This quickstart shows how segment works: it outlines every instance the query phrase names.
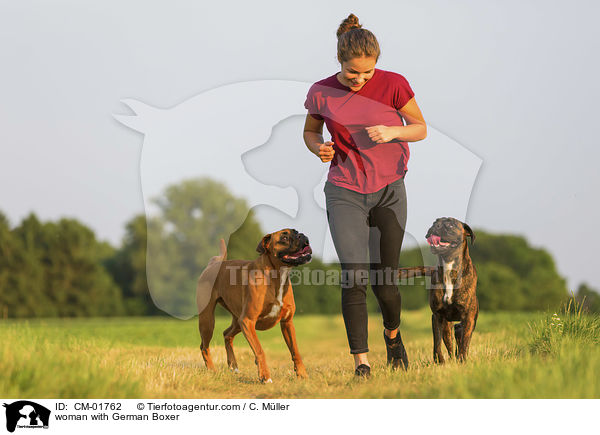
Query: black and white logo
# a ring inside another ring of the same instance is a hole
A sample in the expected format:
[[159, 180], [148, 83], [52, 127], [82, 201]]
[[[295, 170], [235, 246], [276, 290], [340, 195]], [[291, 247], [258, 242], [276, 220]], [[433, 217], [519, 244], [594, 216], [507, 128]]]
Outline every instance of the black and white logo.
[[9, 432], [14, 432], [16, 428], [37, 429], [41, 428], [48, 429], [49, 421], [51, 411], [43, 406], [31, 401], [22, 400], [22, 401], [13, 402], [12, 404], [2, 404], [6, 409], [6, 427]]

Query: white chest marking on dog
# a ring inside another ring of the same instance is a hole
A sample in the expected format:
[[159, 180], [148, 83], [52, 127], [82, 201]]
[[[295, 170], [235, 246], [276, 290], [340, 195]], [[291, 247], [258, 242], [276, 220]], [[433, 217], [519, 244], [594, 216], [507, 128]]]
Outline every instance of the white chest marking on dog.
[[453, 288], [452, 278], [451, 274], [453, 269], [454, 262], [447, 263], [443, 262], [443, 272], [444, 288], [445, 288], [444, 292], [443, 301], [448, 304], [452, 304]]
[[282, 267], [280, 270], [281, 276], [280, 286], [277, 293], [277, 300], [273, 305], [270, 312], [266, 317], [276, 317], [278, 316], [283, 304], [282, 300], [284, 291], [286, 287], [290, 270], [291, 270], [291, 267]]

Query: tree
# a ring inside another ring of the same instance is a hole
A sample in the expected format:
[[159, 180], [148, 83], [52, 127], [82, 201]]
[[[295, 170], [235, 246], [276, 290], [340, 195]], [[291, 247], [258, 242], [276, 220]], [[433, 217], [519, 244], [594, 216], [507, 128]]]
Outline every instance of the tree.
[[22, 317], [34, 315], [53, 315], [54, 313], [43, 291], [43, 269], [34, 248], [33, 241], [35, 232], [39, 230], [40, 225], [35, 216], [30, 216], [28, 226], [30, 233], [26, 238], [32, 241], [27, 245], [13, 234], [10, 228], [10, 224], [4, 214], [0, 213], [0, 306], [3, 316], [16, 317]]
[[53, 300], [46, 290], [44, 257], [46, 256], [43, 240], [45, 238], [42, 224], [32, 212], [28, 217], [23, 220], [19, 226], [11, 231], [9, 246], [11, 246], [12, 256], [10, 253], [5, 257], [11, 277], [9, 287], [5, 289], [9, 317], [51, 317], [59, 315]]
[[126, 231], [121, 248], [105, 259], [104, 264], [116, 283], [122, 290], [126, 312], [130, 315], [156, 315], [161, 313], [153, 303], [148, 288], [146, 273], [147, 225], [145, 215], [138, 215], [126, 223]]
[[110, 255], [111, 247], [97, 242], [93, 233], [89, 228], [72, 219], [62, 219], [57, 223], [39, 221], [36, 215], [32, 213], [17, 227], [10, 231], [6, 218], [0, 218], [0, 289], [0, 303], [8, 308], [9, 317], [94, 316], [107, 316], [124, 314], [120, 291], [102, 266], [101, 262], [102, 256]]
[[477, 266], [478, 282], [477, 293], [481, 310], [523, 310], [526, 306], [526, 302], [519, 276], [510, 268], [504, 265], [491, 261]]
[[[504, 309], [546, 310], [559, 304], [565, 300], [567, 296], [566, 281], [557, 272], [554, 261], [550, 254], [543, 249], [531, 247], [523, 237], [512, 235], [494, 235], [481, 230], [476, 230], [477, 237], [475, 244], [470, 248], [471, 256], [477, 270], [483, 277], [483, 287], [478, 287], [478, 294], [483, 295], [484, 300], [492, 302], [502, 291], [508, 295], [516, 293], [507, 288], [512, 284], [523, 297], [508, 297], [501, 303]], [[497, 295], [484, 294], [487, 292], [496, 292]], [[508, 273], [508, 269], [512, 270], [514, 276]]]

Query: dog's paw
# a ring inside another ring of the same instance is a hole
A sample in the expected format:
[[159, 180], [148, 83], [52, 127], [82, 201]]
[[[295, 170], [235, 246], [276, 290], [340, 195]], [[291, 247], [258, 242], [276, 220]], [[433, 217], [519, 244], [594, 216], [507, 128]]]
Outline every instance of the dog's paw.
[[268, 378], [268, 379], [263, 382], [265, 383], [273, 383], [272, 379], [270, 378]]
[[308, 378], [308, 375], [305, 368], [303, 367], [301, 368], [299, 368], [295, 369], [296, 375], [299, 378], [304, 379]]

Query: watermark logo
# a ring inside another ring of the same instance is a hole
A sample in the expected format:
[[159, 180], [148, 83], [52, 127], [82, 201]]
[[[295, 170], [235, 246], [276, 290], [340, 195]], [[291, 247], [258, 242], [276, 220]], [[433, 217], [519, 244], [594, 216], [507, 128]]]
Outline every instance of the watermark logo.
[[2, 404], [6, 409], [6, 427], [9, 432], [14, 432], [16, 428], [21, 429], [48, 429], [51, 411], [43, 406], [31, 401], [22, 400], [8, 404]]
[[[144, 135], [140, 167], [140, 175], [147, 223], [146, 268], [148, 289], [156, 306], [175, 317], [186, 319], [198, 314], [193, 291], [197, 279], [213, 256], [218, 253], [218, 242], [221, 238], [227, 242], [251, 212], [269, 232], [283, 228], [296, 228], [309, 236], [314, 255], [327, 263], [338, 261], [327, 223], [325, 194], [323, 188], [330, 164], [324, 164], [305, 148], [302, 137], [303, 125], [308, 112], [303, 105], [311, 83], [285, 80], [259, 80], [231, 84], [207, 90], [171, 108], [158, 108], [133, 98], [121, 100], [133, 113], [113, 115], [117, 121]], [[452, 138], [437, 130], [430, 124], [427, 139], [411, 148], [406, 186], [409, 208], [405, 234], [408, 244], [422, 243], [430, 223], [439, 216], [453, 216], [465, 222], [469, 200], [482, 160]], [[222, 183], [235, 197], [247, 200], [244, 212], [237, 212], [235, 200], [217, 212], [207, 213], [219, 200], [189, 194], [194, 188], [193, 180], [201, 177]], [[371, 113], [379, 107], [372, 101], [364, 101], [365, 113]], [[327, 281], [327, 274], [317, 273], [311, 282]], [[167, 187], [173, 193], [167, 201], [160, 195]], [[207, 253], [206, 246], [212, 246], [215, 252]], [[336, 279], [331, 273], [329, 281]]]
[[322, 269], [306, 267], [283, 272], [277, 269], [264, 270], [252, 269], [235, 264], [225, 266], [229, 279], [229, 286], [241, 285], [264, 286], [271, 286], [288, 278], [292, 286], [302, 285], [307, 286], [339, 286], [347, 288], [357, 285], [365, 286], [369, 284], [374, 285], [416, 285], [419, 279], [425, 277], [425, 273], [413, 273], [409, 275], [400, 273], [397, 269], [389, 267], [375, 269], [367, 267], [351, 267], [347, 269]]

